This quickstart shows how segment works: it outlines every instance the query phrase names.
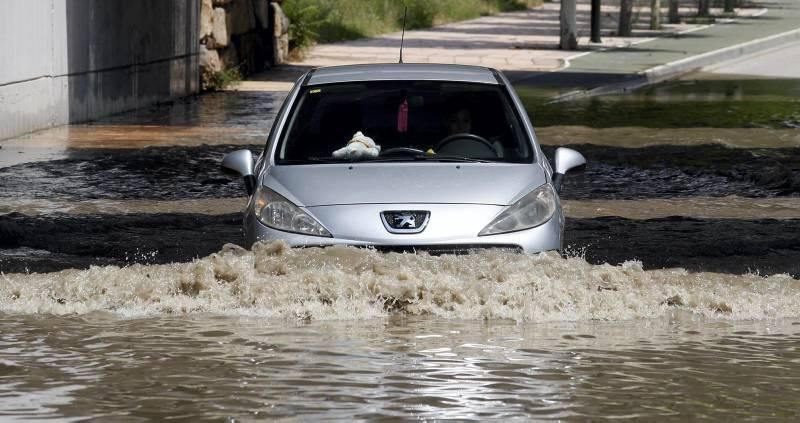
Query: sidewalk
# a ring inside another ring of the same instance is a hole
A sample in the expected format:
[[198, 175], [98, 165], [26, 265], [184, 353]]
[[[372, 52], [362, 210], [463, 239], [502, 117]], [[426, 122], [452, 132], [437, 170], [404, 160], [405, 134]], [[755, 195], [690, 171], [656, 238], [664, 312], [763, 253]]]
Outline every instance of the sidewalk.
[[767, 9], [763, 12], [733, 21], [724, 21], [704, 28], [670, 35], [621, 49], [613, 49], [595, 52], [570, 59], [569, 67], [562, 72], [550, 74], [517, 74], [517, 82], [525, 84], [560, 85], [572, 85], [577, 91], [557, 99], [566, 100], [580, 96], [595, 95], [615, 91], [633, 89], [679, 76], [718, 63], [771, 48], [794, 41], [800, 41], [800, 2], [777, 0], [764, 0], [761, 4]]
[[[505, 13], [462, 22], [447, 24], [425, 30], [406, 31], [404, 47], [404, 61], [411, 63], [449, 63], [487, 66], [506, 71], [549, 71], [561, 68], [571, 59], [582, 52], [559, 50], [559, 15], [560, 3], [556, 2], [525, 11]], [[633, 37], [622, 38], [614, 36], [618, 20], [618, 5], [607, 5], [602, 8], [602, 43], [594, 44], [589, 42], [590, 24], [590, 0], [579, 0], [577, 20], [580, 50], [584, 52], [614, 47], [622, 47], [641, 42], [665, 34], [682, 32], [696, 29], [701, 25], [664, 25], [664, 29], [659, 31], [649, 30], [649, 8], [640, 8]], [[339, 43], [316, 45], [304, 60], [292, 64], [306, 66], [326, 66], [356, 63], [379, 63], [394, 62], [398, 61], [401, 32], [371, 38]], [[757, 12], [752, 9], [744, 9], [740, 12], [746, 16]], [[692, 12], [687, 8], [684, 13], [688, 15]]]
[[765, 13], [729, 22], [720, 23], [695, 31], [676, 34], [624, 49], [598, 52], [594, 54], [571, 59], [570, 72], [588, 72], [627, 73], [641, 72], [657, 66], [681, 60], [694, 56], [793, 30], [800, 30], [800, 2], [780, 0], [766, 0], [761, 3], [767, 8]]
[[[581, 92], [605, 86], [629, 83], [642, 84], [640, 73], [649, 69], [776, 34], [784, 33], [800, 27], [800, 4], [783, 0], [766, 0], [761, 3], [765, 7], [737, 9], [737, 18], [733, 20], [720, 19], [715, 25], [690, 24], [664, 25], [661, 31], [649, 30], [649, 7], [634, 9], [638, 16], [632, 37], [614, 37], [618, 20], [618, 4], [607, 5], [602, 8], [602, 44], [589, 43], [590, 23], [590, 0], [578, 0], [578, 19], [579, 51], [565, 51], [557, 49], [559, 25], [559, 3], [547, 3], [540, 7], [520, 12], [513, 12], [448, 24], [425, 30], [407, 31], [405, 35], [404, 61], [410, 63], [447, 63], [481, 65], [503, 70], [515, 83], [553, 85], [565, 85]], [[280, 72], [296, 72], [313, 67], [365, 63], [395, 62], [399, 59], [400, 32], [381, 36], [339, 43], [317, 45], [310, 50], [304, 60], [292, 63]], [[288, 89], [292, 84], [282, 76], [273, 81], [271, 70], [242, 83], [241, 90], [267, 89], [272, 90]], [[660, 69], [662, 79], [675, 76], [675, 71], [684, 73], [694, 69], [690, 61], [672, 69]], [[692, 16], [696, 10], [682, 7], [682, 16]], [[715, 61], [727, 60], [733, 57], [729, 54]], [[712, 60], [703, 62], [702, 67], [716, 62]], [[721, 14], [721, 9], [712, 9], [712, 14]], [[780, 39], [771, 43], [776, 45], [786, 40]]]

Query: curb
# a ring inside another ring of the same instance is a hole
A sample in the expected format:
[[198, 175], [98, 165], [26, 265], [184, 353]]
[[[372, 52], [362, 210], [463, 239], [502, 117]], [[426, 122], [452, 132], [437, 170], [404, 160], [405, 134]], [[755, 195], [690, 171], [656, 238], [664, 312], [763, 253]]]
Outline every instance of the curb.
[[631, 76], [629, 80], [615, 84], [607, 85], [584, 91], [567, 93], [554, 98], [548, 103], [554, 103], [607, 94], [629, 91], [655, 84], [697, 71], [705, 67], [781, 46], [791, 42], [800, 41], [800, 28], [766, 37], [708, 52], [658, 66], [639, 72]]
[[713, 51], [651, 68], [641, 73], [645, 76], [650, 84], [664, 81], [711, 65], [730, 60], [776, 47], [795, 41], [800, 41], [800, 28], [786, 32]]

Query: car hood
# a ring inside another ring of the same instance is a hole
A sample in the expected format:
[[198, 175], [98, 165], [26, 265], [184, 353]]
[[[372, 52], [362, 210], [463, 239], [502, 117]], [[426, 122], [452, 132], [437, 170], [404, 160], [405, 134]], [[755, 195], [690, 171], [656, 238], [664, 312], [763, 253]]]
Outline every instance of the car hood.
[[546, 182], [545, 171], [537, 164], [477, 163], [383, 163], [379, 164], [354, 164], [350, 165], [330, 164], [275, 166], [268, 168], [264, 174], [262, 184], [280, 193], [299, 206], [309, 207], [331, 205], [397, 203], [478, 204], [503, 205], [512, 204], [522, 195]]

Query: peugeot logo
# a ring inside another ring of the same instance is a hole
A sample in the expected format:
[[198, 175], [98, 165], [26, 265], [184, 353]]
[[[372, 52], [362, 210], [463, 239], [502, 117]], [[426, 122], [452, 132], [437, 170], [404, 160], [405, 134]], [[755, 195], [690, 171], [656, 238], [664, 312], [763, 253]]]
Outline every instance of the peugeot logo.
[[393, 221], [391, 226], [396, 227], [403, 229], [416, 229], [416, 217], [412, 214], [399, 214], [394, 216], [393, 217]]
[[385, 227], [390, 233], [407, 234], [419, 233], [424, 230], [428, 222], [430, 215], [430, 211], [385, 211], [381, 213], [381, 218]]

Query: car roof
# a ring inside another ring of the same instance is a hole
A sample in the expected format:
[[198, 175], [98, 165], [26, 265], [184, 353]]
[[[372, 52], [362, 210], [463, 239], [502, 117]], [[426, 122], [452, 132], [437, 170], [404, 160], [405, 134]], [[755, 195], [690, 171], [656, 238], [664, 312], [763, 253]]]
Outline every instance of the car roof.
[[315, 69], [310, 76], [307, 85], [316, 85], [346, 82], [375, 81], [412, 80], [467, 82], [498, 85], [500, 83], [493, 69], [476, 66], [445, 64], [395, 64], [373, 64], [334, 66]]

